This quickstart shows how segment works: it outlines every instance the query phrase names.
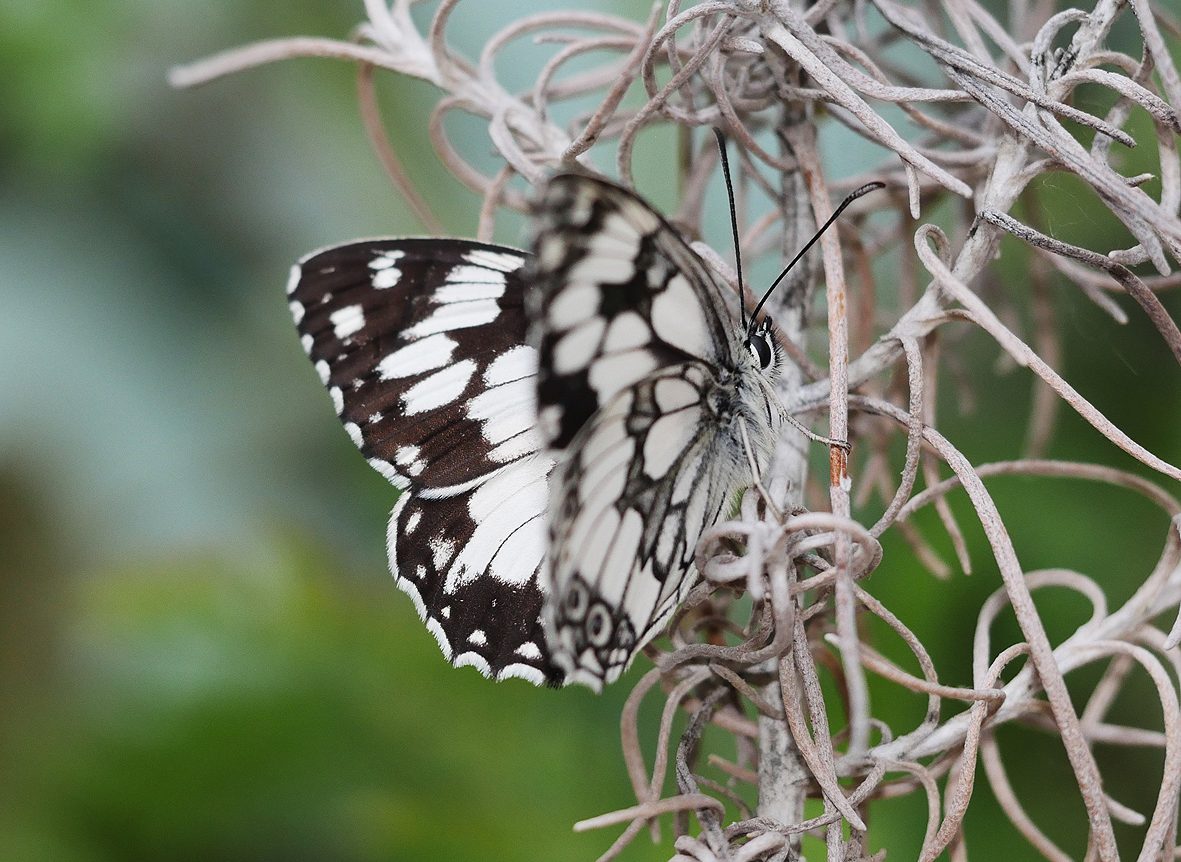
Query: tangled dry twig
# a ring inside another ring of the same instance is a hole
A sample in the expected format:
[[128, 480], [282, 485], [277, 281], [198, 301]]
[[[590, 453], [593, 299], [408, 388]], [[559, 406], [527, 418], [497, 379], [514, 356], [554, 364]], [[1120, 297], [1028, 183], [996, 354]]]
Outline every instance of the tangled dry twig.
[[[490, 239], [500, 208], [525, 209], [527, 186], [563, 164], [600, 170], [601, 153], [613, 153], [618, 176], [630, 185], [636, 141], [659, 124], [678, 126], [686, 155], [677, 217], [688, 233], [701, 234], [704, 193], [717, 164], [705, 127], [722, 126], [742, 151], [738, 188], [745, 256], [793, 251], [830, 212], [832, 197], [874, 178], [889, 184], [889, 201], [860, 201], [841, 233], [824, 237], [821, 260], [793, 272], [775, 311], [779, 336], [798, 364], [782, 383], [785, 402], [800, 416], [827, 408], [829, 437], [858, 441], [856, 470], [841, 447], [831, 448], [827, 512], [804, 510], [807, 464], [799, 441], [785, 440], [766, 485], [774, 506], [750, 493], [737, 517], [702, 536], [697, 562], [704, 579], [671, 624], [671, 648], [651, 651], [657, 666], [638, 682], [621, 717], [624, 755], [638, 804], [577, 824], [580, 830], [626, 824], [604, 861], [665, 813], [676, 812], [675, 860], [753, 862], [797, 858], [802, 833], [822, 836], [830, 861], [868, 858], [865, 813], [871, 801], [922, 791], [929, 805], [921, 859], [967, 858], [963, 826], [979, 764], [1012, 824], [1049, 860], [1069, 858], [1034, 824], [1009, 785], [994, 730], [1008, 721], [1052, 729], [1062, 740], [1089, 821], [1090, 859], [1118, 859], [1113, 821], [1141, 826], [1139, 859], [1173, 858], [1177, 835], [1181, 732], [1177, 688], [1181, 619], [1166, 636], [1152, 621], [1181, 603], [1181, 503], [1154, 482], [1112, 467], [1041, 459], [1059, 404], [1072, 409], [1113, 445], [1168, 479], [1181, 479], [1181, 471], [1133, 440], [1054, 370], [1060, 336], [1044, 294], [1048, 272], [1057, 271], [1118, 321], [1127, 317], [1110, 293], [1129, 293], [1181, 363], [1181, 334], [1156, 294], [1181, 284], [1169, 261], [1181, 261], [1180, 79], [1161, 31], [1178, 25], [1148, 0], [1099, 0], [1093, 8], [1055, 12], [1051, 0], [1011, 3], [1005, 23], [976, 0], [931, 0], [919, 9], [898, 0], [818, 0], [802, 10], [782, 0], [707, 0], [682, 11], [680, 0], [654, 5], [646, 24], [586, 11], [531, 14], [495, 33], [475, 60], [456, 55], [445, 36], [458, 0], [442, 0], [425, 32], [416, 26], [409, 0], [365, 0], [368, 17], [353, 42], [293, 38], [241, 48], [173, 72], [175, 85], [192, 85], [282, 57], [323, 56], [356, 61], [365, 122], [391, 178], [426, 225], [437, 224], [385, 139], [371, 81], [375, 67], [430, 81], [444, 93], [428, 127], [435, 150], [454, 174], [483, 197], [478, 236]], [[1164, 512], [1161, 557], [1130, 600], [1110, 610], [1102, 584], [1076, 570], [1025, 571], [984, 480], [1003, 474], [1097, 482], [1141, 494]], [[966, 492], [995, 558], [1003, 584], [981, 609], [974, 634], [972, 687], [947, 686], [919, 638], [861, 584], [883, 559], [879, 537], [893, 529], [913, 545], [916, 563], [943, 578], [951, 571], [908, 520], [925, 505], [937, 508], [965, 571], [970, 564], [962, 532], [944, 498], [957, 487]], [[1030, 457], [975, 466], [934, 426], [940, 345], [956, 322], [972, 324], [1039, 380], [1030, 415]], [[1093, 251], [1059, 241], [1012, 215], [1018, 202], [1036, 219], [1039, 179], [1052, 171], [1074, 175], [1135, 239], [1131, 248]], [[1107, 797], [1092, 749], [1102, 743], [1163, 748], [1164, 778], [1154, 810], [1146, 817]], [[1018, 238], [1033, 258], [1031, 296], [1038, 323], [1032, 346], [1017, 333], [1010, 305], [977, 291], [1006, 234]], [[838, 124], [883, 148], [884, 160], [863, 175], [833, 179], [822, 164], [817, 132], [820, 123]], [[1163, 730], [1121, 727], [1104, 719], [1134, 665], [1147, 672], [1161, 703]], [[928, 699], [924, 719], [900, 735], [872, 716], [867, 673]], [[1048, 635], [1032, 593], [1048, 586], [1075, 591], [1093, 606], [1092, 618], [1056, 645]], [[513, 93], [500, 83], [496, 66], [509, 45], [526, 36], [555, 49], [528, 90]], [[446, 116], [456, 109], [482, 118], [504, 167], [486, 174], [448, 134]], [[910, 649], [921, 677], [894, 665], [863, 638], [857, 622], [868, 613], [883, 622]], [[734, 735], [736, 760], [708, 757], [725, 782], [698, 776], [694, 766], [708, 722]], [[637, 719], [640, 703], [660, 685], [667, 694], [651, 766], [643, 756]], [[822, 274], [827, 308], [827, 363], [823, 371], [807, 352], [813, 288]], [[1134, 146], [1156, 145], [1160, 194], [1146, 192], [1151, 175], [1121, 175], [1116, 152]], [[1106, 666], [1081, 713], [1067, 694], [1065, 675], [1096, 662]], [[1134, 19], [1143, 53], [1138, 58], [1108, 46], [1112, 27], [1122, 15]], [[901, 282], [893, 292], [875, 280], [872, 257], [891, 248], [899, 251]], [[993, 654], [991, 623], [1011, 606], [1023, 638]], [[949, 196], [972, 201], [952, 209], [951, 231], [916, 222]], [[1072, 103], [1083, 85], [1110, 93], [1110, 109], [1098, 117]], [[847, 725], [833, 732], [821, 675], [835, 683]], [[673, 757], [677, 794], [664, 796], [675, 717], [690, 716]], [[900, 481], [891, 482], [889, 444], [900, 435], [906, 442]], [[731, 616], [740, 591], [753, 597], [752, 617], [742, 625]], [[697, 244], [725, 281], [737, 281], [718, 255]], [[860, 520], [877, 495], [885, 509], [868, 528]], [[740, 789], [757, 787], [757, 811], [748, 811]], [[823, 813], [804, 818], [807, 799], [821, 800]], [[1166, 370], [1161, 384], [1176, 393], [1176, 369]], [[969, 707], [943, 719], [947, 699]], [[692, 811], [702, 828], [690, 837], [685, 814]], [[847, 285], [846, 268], [859, 284], [855, 303]], [[1156, 276], [1136, 275], [1131, 266], [1155, 266]]]

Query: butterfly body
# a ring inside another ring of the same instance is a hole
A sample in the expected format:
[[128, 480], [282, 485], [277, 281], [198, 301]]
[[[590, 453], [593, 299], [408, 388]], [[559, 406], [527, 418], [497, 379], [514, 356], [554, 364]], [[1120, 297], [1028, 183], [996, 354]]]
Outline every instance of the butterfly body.
[[646, 641], [657, 634], [696, 580], [692, 558], [700, 534], [730, 510], [736, 493], [766, 467], [785, 416], [772, 385], [782, 360], [766, 327], [746, 329], [736, 296], [665, 221], [632, 192], [593, 178], [563, 174], [550, 181], [538, 205], [534, 254], [459, 240], [387, 240], [341, 246], [306, 258], [295, 268], [289, 292], [297, 327], [348, 432], [374, 467], [404, 492], [391, 515], [388, 539], [391, 568], [452, 663], [474, 665], [487, 675], [598, 687], [617, 678]]

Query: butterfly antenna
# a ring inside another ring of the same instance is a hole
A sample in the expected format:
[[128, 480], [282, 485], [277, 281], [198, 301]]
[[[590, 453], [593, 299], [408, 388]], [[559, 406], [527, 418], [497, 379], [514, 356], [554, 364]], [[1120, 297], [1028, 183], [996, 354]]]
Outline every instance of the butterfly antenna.
[[885, 183], [879, 182], [872, 182], [862, 186], [851, 193], [845, 198], [826, 221], [813, 236], [786, 266], [763, 295], [751, 315], [750, 321], [752, 326], [760, 311], [774, 290], [793, 267], [800, 260], [852, 202], [870, 192], [885, 187]]
[[716, 139], [726, 186], [729, 206], [738, 285], [741, 322], [744, 331], [747, 326], [745, 315], [745, 293], [743, 285], [742, 269], [735, 198], [729, 165], [725, 137], [716, 126], [713, 130]]

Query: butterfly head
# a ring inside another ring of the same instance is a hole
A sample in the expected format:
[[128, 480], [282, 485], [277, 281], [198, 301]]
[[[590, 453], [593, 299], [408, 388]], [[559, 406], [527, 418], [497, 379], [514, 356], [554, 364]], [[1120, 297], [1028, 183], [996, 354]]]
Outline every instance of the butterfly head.
[[744, 340], [744, 346], [756, 368], [766, 376], [773, 377], [778, 374], [783, 357], [781, 349], [774, 335], [770, 318], [764, 317], [760, 322], [749, 329]]

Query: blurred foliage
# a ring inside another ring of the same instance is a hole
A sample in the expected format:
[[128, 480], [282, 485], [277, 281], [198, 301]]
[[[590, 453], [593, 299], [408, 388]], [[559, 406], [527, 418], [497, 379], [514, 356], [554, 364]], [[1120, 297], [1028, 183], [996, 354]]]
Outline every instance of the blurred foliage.
[[[471, 670], [451, 671], [385, 572], [383, 520], [394, 494], [354, 453], [291, 332], [281, 288], [290, 262], [309, 249], [353, 236], [422, 232], [389, 188], [360, 130], [348, 66], [300, 60], [179, 94], [163, 83], [168, 65], [253, 39], [296, 33], [345, 35], [362, 13], [361, 3], [208, 4], [139, 0], [97, 5], [16, 0], [0, 11], [0, 74], [9, 84], [0, 105], [0, 793], [0, 860], [409, 860], [594, 858], [611, 840], [609, 833], [571, 834], [572, 821], [628, 803], [630, 792], [615, 737], [627, 680], [602, 695], [488, 683]], [[1131, 496], [1071, 483], [1005, 479], [990, 483], [1027, 566], [1068, 565], [1099, 577], [1115, 602], [1129, 595], [1158, 550], [1164, 519]], [[1181, 460], [1181, 405], [1167, 353], [1136, 313], [1127, 327], [1115, 327], [1061, 282], [1054, 296], [1063, 323], [1065, 376], [1140, 441], [1174, 463]], [[870, 585], [925, 640], [948, 683], [967, 683], [975, 610], [999, 582], [966, 506], [958, 505], [979, 571], [934, 583], [895, 540]], [[382, 80], [394, 144], [455, 234], [474, 232], [474, 200], [433, 160], [422, 123], [434, 94], [414, 82]], [[1011, 370], [943, 426], [976, 462], [1020, 451], [1029, 375]], [[1068, 769], [1055, 739], [1008, 727], [1000, 734], [1019, 792], [1062, 846], [1082, 852], [1081, 837], [1054, 831], [1079, 813], [1076, 797], [1037, 792]], [[1069, 184], [1049, 181], [1043, 197], [1054, 234], [1093, 247], [1108, 248], [1117, 229]], [[1152, 752], [1099, 752], [1113, 797], [1143, 810], [1160, 763]], [[921, 841], [925, 804], [911, 797], [875, 809], [874, 839], [904, 859]], [[1053, 454], [1135, 468], [1080, 421], [1064, 413]], [[1034, 857], [996, 817], [983, 781], [967, 825], [1015, 860]], [[454, 37], [467, 48], [512, 5], [498, 0], [457, 16]], [[875, 707], [900, 729], [919, 721], [923, 702], [875, 685]], [[972, 335], [955, 347], [962, 368], [989, 369], [998, 352]], [[1040, 595], [1060, 635], [1086, 611], [1048, 592]], [[993, 289], [1019, 289], [1024, 260], [1008, 257]], [[935, 520], [923, 512], [917, 523], [950, 560], [950, 550]], [[1148, 724], [1138, 702], [1119, 702], [1115, 712], [1130, 723]], [[627, 859], [664, 859], [667, 852], [639, 842]], [[954, 415], [958, 383], [947, 377], [943, 405]], [[612, 7], [641, 18], [648, 4], [621, 1]], [[856, 144], [830, 150], [852, 160], [870, 155]], [[905, 652], [883, 632], [883, 651], [905, 663]], [[994, 632], [1002, 643], [1017, 635], [1009, 617]], [[1177, 292], [1165, 300], [1181, 316]]]
[[596, 837], [571, 837], [564, 825], [619, 800], [628, 790], [620, 769], [601, 769], [572, 782], [590, 764], [614, 764], [616, 745], [610, 732], [617, 706], [584, 692], [568, 693], [505, 685], [494, 689], [473, 673], [451, 674], [401, 598], [383, 580], [365, 584], [325, 576], [337, 566], [301, 537], [276, 535], [274, 557], [243, 567], [212, 554], [169, 559], [77, 580], [54, 602], [68, 622], [64, 630], [47, 633], [35, 618], [11, 627], [21, 644], [46, 644], [57, 650], [51, 685], [41, 687], [37, 705], [11, 717], [6, 730], [6, 799], [0, 859], [342, 859], [477, 859], [495, 848], [498, 858], [553, 858], [593, 854]]

